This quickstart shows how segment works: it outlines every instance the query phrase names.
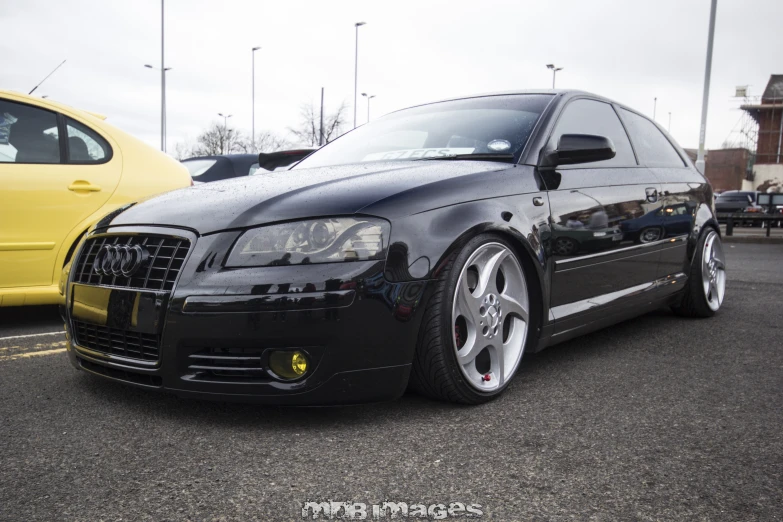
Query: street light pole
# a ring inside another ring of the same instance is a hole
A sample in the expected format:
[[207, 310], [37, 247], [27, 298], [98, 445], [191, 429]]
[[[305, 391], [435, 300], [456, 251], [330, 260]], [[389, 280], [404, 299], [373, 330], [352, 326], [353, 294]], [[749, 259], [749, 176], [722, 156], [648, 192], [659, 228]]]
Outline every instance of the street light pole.
[[715, 22], [717, 6], [717, 0], [712, 0], [711, 5], [709, 25], [707, 50], [702, 107], [699, 143], [699, 147], [696, 164], [696, 167], [703, 175], [705, 166], [704, 157], [704, 153], [706, 133], [706, 126], [708, 105], [712, 58]]
[[171, 70], [171, 67], [165, 67], [160, 69], [149, 64], [145, 64], [144, 67], [150, 69], [157, 71], [161, 71], [162, 78], [161, 91], [161, 150], [166, 153], [166, 142], [167, 126], [166, 109], [165, 86], [165, 73]]
[[254, 151], [256, 146], [255, 137], [255, 52], [262, 47], [258, 46], [252, 48], [252, 145], [251, 145]]
[[653, 119], [655, 122], [656, 117], [657, 107], [657, 97], [655, 97], [654, 100], [654, 104]]
[[319, 137], [319, 146], [323, 146], [324, 132], [324, 87], [321, 87], [321, 93], [320, 114]]
[[553, 74], [552, 87], [554, 90], [555, 86], [556, 72], [563, 70], [563, 67], [557, 67], [553, 64], [547, 64], [547, 68], [551, 70], [552, 70]]
[[227, 149], [228, 142], [227, 123], [227, 119], [233, 116], [232, 114], [225, 115], [222, 113], [218, 113], [218, 117], [219, 116], [224, 118], [224, 123], [223, 142], [221, 148], [222, 153], [226, 154], [230, 152]]
[[668, 112], [668, 123], [667, 132], [669, 132], [670, 134], [671, 122], [671, 112]]
[[227, 130], [227, 119], [233, 116], [232, 114], [225, 115], [222, 113], [218, 113], [218, 116], [224, 118], [224, 131]]
[[166, 89], [165, 80], [165, 74], [166, 70], [165, 65], [165, 56], [164, 49], [165, 41], [165, 28], [164, 5], [165, 0], [161, 0], [161, 149], [165, 154], [166, 150], [166, 97], [165, 93]]
[[367, 93], [362, 93], [362, 96], [367, 98], [367, 122], [371, 121], [370, 120], [370, 100], [376, 96], [377, 95], [370, 95]]
[[358, 31], [359, 27], [366, 24], [366, 22], [356, 22], [355, 25], [355, 78], [354, 101], [354, 115], [353, 128], [357, 127], [356, 126], [357, 120], [357, 104], [358, 82]]

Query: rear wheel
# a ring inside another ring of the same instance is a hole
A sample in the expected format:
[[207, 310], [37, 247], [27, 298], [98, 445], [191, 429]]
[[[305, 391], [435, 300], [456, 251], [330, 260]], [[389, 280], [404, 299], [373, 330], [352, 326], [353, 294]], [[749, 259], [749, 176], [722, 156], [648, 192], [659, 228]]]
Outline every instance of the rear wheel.
[[679, 306], [675, 307], [675, 311], [680, 314], [691, 317], [711, 317], [718, 311], [725, 297], [726, 278], [725, 269], [725, 258], [720, 237], [714, 229], [707, 229], [700, 240], [691, 268], [690, 274], [683, 299]]
[[511, 245], [501, 238], [490, 234], [484, 234], [470, 240], [455, 258], [437, 285], [437, 289], [426, 310], [412, 372], [412, 385], [414, 389], [433, 398], [467, 404], [478, 404], [491, 400], [504, 390], [519, 367], [529, 335], [530, 325], [530, 295], [524, 270]]
[[657, 241], [661, 239], [662, 233], [661, 229], [658, 227], [649, 227], [641, 230], [639, 237], [639, 243], [645, 244]]
[[572, 255], [576, 253], [579, 249], [579, 245], [577, 241], [571, 238], [561, 236], [556, 238], [553, 248], [554, 253], [558, 255]]

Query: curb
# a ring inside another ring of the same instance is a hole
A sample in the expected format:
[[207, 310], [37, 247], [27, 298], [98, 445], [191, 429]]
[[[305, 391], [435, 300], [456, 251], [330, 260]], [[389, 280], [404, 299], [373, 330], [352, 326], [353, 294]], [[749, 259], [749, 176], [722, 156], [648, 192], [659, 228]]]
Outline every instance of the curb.
[[767, 244], [783, 244], [783, 237], [747, 236], [727, 236], [722, 233], [721, 239], [723, 243], [744, 243]]

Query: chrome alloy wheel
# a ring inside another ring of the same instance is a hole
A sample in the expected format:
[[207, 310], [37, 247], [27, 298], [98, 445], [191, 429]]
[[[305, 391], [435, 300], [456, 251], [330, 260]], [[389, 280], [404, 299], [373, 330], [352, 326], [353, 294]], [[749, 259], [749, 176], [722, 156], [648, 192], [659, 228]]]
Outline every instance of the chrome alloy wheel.
[[704, 294], [707, 304], [713, 311], [717, 311], [720, 307], [723, 301], [725, 294], [726, 275], [725, 274], [725, 259], [721, 243], [719, 237], [716, 232], [712, 231], [706, 237], [703, 250], [702, 261], [702, 279]]
[[528, 331], [529, 315], [529, 296], [523, 270], [515, 255], [503, 244], [492, 242], [480, 246], [470, 257], [462, 269], [455, 291], [452, 312], [453, 343], [458, 364], [466, 380], [476, 389], [482, 391], [493, 391], [503, 386], [516, 370], [522, 357]]

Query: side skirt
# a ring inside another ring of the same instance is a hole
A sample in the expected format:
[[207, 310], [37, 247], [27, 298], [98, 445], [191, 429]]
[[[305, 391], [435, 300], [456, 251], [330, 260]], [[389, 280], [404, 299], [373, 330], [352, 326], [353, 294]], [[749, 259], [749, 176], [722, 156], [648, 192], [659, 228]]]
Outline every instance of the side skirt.
[[555, 307], [550, 311], [555, 319], [550, 335], [543, 335], [536, 351], [555, 344], [569, 340], [582, 335], [655, 310], [664, 306], [676, 304], [687, 281], [687, 277], [683, 272], [670, 276], [615, 292]]

